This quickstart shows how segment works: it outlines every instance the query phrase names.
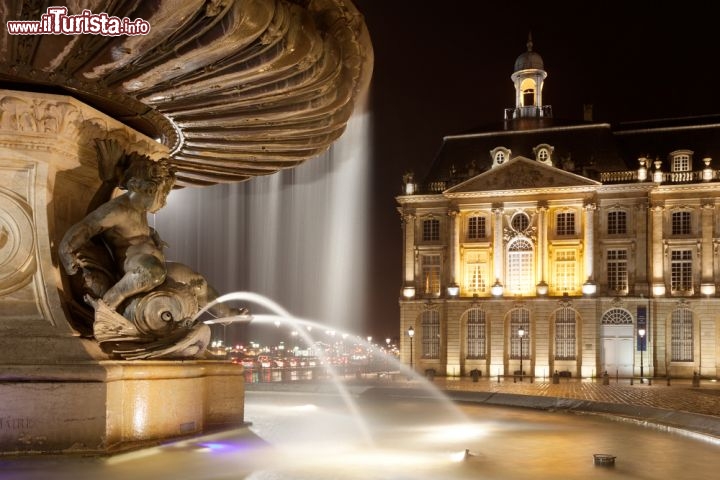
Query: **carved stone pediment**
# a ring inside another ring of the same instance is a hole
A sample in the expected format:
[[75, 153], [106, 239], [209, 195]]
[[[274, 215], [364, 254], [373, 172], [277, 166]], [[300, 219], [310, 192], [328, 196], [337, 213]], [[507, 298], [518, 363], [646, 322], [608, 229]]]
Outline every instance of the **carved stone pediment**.
[[598, 186], [600, 183], [570, 172], [533, 160], [522, 157], [517, 157], [507, 162], [457, 185], [450, 189], [445, 193], [465, 193], [491, 191], [540, 189], [547, 188], [580, 187]]

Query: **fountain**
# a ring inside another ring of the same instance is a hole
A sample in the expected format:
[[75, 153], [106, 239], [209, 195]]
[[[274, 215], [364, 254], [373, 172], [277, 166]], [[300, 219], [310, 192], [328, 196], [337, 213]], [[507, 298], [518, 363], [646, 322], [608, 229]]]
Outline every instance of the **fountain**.
[[[53, 479], [100, 478], [111, 480], [130, 478], [159, 480], [184, 478], [201, 479], [297, 480], [393, 478], [434, 479], [515, 479], [520, 474], [537, 480], [566, 479], [604, 479], [609, 477], [630, 480], [649, 478], [702, 478], [705, 473], [720, 468], [717, 445], [599, 416], [480, 405], [467, 401], [454, 405], [423, 377], [415, 376], [409, 382], [404, 374], [411, 374], [401, 364], [392, 365], [404, 373], [392, 385], [410, 385], [414, 388], [389, 388], [386, 382], [356, 382], [334, 377], [330, 389], [317, 382], [295, 382], [280, 390], [250, 389], [245, 396], [247, 426], [108, 457], [49, 457], [0, 460], [0, 467], [9, 478], [32, 480], [46, 479], [51, 469]], [[274, 302], [256, 293], [237, 292], [217, 298], [218, 302], [240, 301], [271, 312], [202, 320], [204, 311], [194, 319], [209, 324], [227, 322], [255, 322], [274, 330], [277, 322], [299, 331], [323, 330], [318, 322], [295, 318]], [[623, 452], [612, 470], [596, 469], [596, 451]]]
[[[147, 28], [104, 35], [94, 31], [71, 35], [40, 29], [37, 35], [18, 35], [9, 27], [1, 32], [0, 72], [8, 90], [0, 90], [0, 344], [0, 417], [0, 451], [32, 454], [52, 452], [108, 453], [164, 439], [203, 434], [215, 428], [240, 425], [243, 421], [243, 380], [240, 366], [202, 358], [210, 329], [204, 324], [189, 325], [185, 321], [202, 303], [193, 274], [165, 266], [149, 240], [128, 248], [128, 265], [116, 256], [109, 261], [92, 230], [99, 224], [81, 221], [101, 204], [138, 206], [127, 199], [143, 190], [132, 187], [116, 201], [98, 173], [112, 172], [110, 186], [128, 186], [115, 180], [115, 172], [125, 175], [135, 162], [113, 164], [115, 145], [122, 146], [122, 158], [144, 158], [148, 183], [163, 177], [152, 172], [165, 158], [176, 172], [177, 186], [200, 186], [239, 181], [293, 167], [327, 150], [341, 134], [358, 98], [366, 92], [372, 68], [372, 47], [362, 17], [348, 0], [308, 2], [262, 1], [185, 2], [179, 10], [176, 1], [92, 3], [92, 12], [79, 2], [51, 10], [64, 18], [108, 18], [142, 24]], [[3, 8], [3, 19], [10, 25], [40, 25], [44, 7], [21, 2]], [[122, 257], [124, 248], [105, 234], [105, 244]], [[132, 231], [118, 234], [133, 244]], [[143, 223], [140, 237], [148, 237]], [[63, 236], [75, 225], [71, 238]]]

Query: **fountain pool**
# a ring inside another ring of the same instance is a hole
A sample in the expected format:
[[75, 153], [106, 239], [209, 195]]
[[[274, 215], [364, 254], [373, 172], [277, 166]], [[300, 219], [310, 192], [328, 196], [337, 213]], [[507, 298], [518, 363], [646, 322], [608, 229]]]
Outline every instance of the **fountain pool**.
[[[322, 389], [316, 384], [306, 384], [291, 391], [248, 391], [246, 397], [246, 419], [252, 423], [245, 428], [172, 443], [107, 458], [56, 457], [52, 456], [0, 460], [2, 479], [23, 480], [132, 479], [136, 480], [231, 479], [263, 480], [384, 479], [496, 479], [573, 480], [614, 479], [715, 478], [720, 465], [720, 446], [697, 439], [614, 421], [600, 416], [488, 406], [465, 403], [458, 405], [465, 417], [463, 423], [431, 397], [398, 396], [397, 389], [385, 390], [380, 387], [348, 386], [373, 440], [370, 444], [357, 426], [354, 415], [340, 395]], [[592, 455], [599, 452], [618, 456], [613, 468], [594, 466]]]

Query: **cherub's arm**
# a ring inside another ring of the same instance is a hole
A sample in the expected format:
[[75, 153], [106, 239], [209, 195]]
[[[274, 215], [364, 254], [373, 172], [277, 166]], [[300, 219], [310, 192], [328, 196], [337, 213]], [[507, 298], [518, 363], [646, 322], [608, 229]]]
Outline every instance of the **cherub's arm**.
[[79, 222], [71, 226], [62, 238], [58, 248], [58, 254], [62, 264], [66, 272], [71, 275], [75, 274], [78, 268], [82, 266], [76, 253], [84, 246], [95, 236], [101, 233], [114, 225], [119, 215], [117, 210], [118, 206], [109, 201], [90, 213]]
[[150, 235], [153, 241], [158, 248], [162, 250], [163, 249], [169, 245], [164, 241], [162, 239], [156, 229], [152, 227], [150, 227]]

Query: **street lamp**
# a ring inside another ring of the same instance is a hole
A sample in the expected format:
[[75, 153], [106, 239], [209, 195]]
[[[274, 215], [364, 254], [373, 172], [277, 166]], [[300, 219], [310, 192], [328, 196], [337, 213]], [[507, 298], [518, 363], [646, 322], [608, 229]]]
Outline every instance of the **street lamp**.
[[523, 380], [523, 373], [524, 375], [523, 368], [523, 339], [525, 332], [524, 328], [520, 328], [519, 330], [518, 328], [518, 336], [520, 340], [520, 369], [521, 383]]
[[645, 345], [644, 341], [645, 333], [646, 335], [646, 330], [642, 328], [638, 330], [638, 336], [639, 334], [641, 340], [640, 343], [640, 351], [641, 355], [640, 364], [640, 382], [644, 384], [643, 358], [643, 353]]
[[491, 290], [491, 294], [495, 297], [499, 297], [503, 295], [504, 288], [502, 284], [500, 283], [499, 279], [496, 279], [496, 282], [492, 285]]
[[414, 330], [413, 326], [410, 326], [407, 332], [410, 339], [410, 369], [413, 370], [413, 344]]
[[459, 294], [459, 286], [453, 281], [448, 285], [447, 290], [447, 292], [449, 296], [454, 298], [458, 296]]

